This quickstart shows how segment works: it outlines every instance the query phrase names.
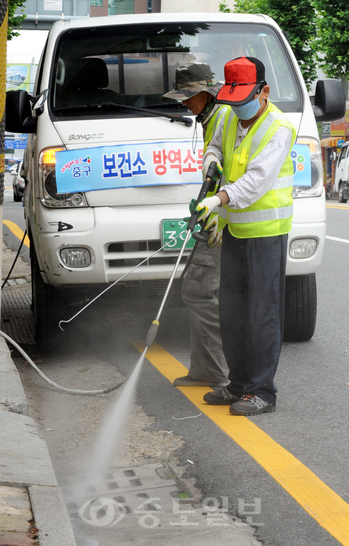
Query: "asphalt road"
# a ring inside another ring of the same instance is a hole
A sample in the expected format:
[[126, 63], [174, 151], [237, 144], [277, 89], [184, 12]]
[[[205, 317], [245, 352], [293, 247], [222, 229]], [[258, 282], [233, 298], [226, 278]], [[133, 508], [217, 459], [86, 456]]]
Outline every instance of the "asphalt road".
[[[330, 200], [327, 204], [327, 239], [323, 262], [317, 275], [318, 295], [318, 315], [315, 335], [309, 343], [284, 343], [276, 379], [278, 390], [277, 412], [247, 419], [230, 417], [227, 424], [222, 412], [207, 411], [207, 406], [201, 403], [201, 392], [195, 389], [175, 389], [169, 380], [173, 358], [184, 366], [189, 366], [189, 330], [186, 310], [179, 306], [167, 306], [162, 316], [155, 353], [145, 360], [135, 392], [136, 409], [131, 420], [131, 431], [126, 430], [127, 451], [112, 460], [114, 465], [131, 455], [136, 462], [167, 459], [174, 467], [180, 468], [189, 490], [197, 488], [204, 497], [212, 497], [228, 503], [231, 512], [256, 527], [256, 537], [268, 546], [332, 546], [349, 543], [348, 433], [349, 369], [349, 338], [347, 333], [349, 244], [349, 207]], [[53, 380], [64, 386], [87, 389], [103, 388], [130, 374], [140, 356], [132, 342], [144, 338], [158, 308], [158, 301], [120, 300], [113, 293], [95, 303], [69, 325], [70, 343], [62, 344], [62, 350], [49, 356], [38, 353], [33, 345], [25, 347], [29, 354]], [[57, 476], [76, 472], [93, 444], [105, 414], [113, 403], [113, 397], [81, 397], [64, 395], [49, 389], [21, 358], [16, 358], [32, 411], [48, 444]], [[14, 218], [21, 204], [5, 202], [4, 217]], [[11, 244], [6, 226], [4, 230], [6, 243]]]

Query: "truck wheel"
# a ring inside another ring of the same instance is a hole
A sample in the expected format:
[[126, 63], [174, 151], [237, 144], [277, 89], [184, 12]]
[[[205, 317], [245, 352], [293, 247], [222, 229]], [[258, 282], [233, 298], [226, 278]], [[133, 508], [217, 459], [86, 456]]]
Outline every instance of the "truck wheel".
[[58, 325], [59, 321], [67, 317], [64, 315], [67, 311], [62, 301], [62, 291], [44, 283], [40, 271], [36, 255], [32, 245], [31, 258], [32, 288], [32, 308], [34, 315], [34, 336], [35, 342], [39, 349], [46, 351], [51, 351], [59, 347], [63, 343], [67, 343], [67, 333], [60, 330]]
[[13, 198], [14, 202], [18, 202], [22, 199], [19, 198], [18, 191], [16, 187], [14, 187], [13, 190]]
[[314, 274], [299, 276], [292, 276], [286, 277], [285, 313], [284, 340], [290, 342], [306, 341], [310, 340], [313, 335], [315, 330], [317, 310], [317, 300], [316, 277]]
[[346, 203], [347, 201], [347, 199], [344, 199], [343, 196], [343, 184], [340, 184], [338, 192], [338, 199], [339, 203]]

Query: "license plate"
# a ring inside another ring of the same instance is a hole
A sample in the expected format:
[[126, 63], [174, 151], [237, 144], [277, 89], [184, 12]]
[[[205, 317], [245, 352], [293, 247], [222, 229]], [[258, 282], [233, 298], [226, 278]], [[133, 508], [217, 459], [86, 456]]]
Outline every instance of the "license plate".
[[[182, 248], [185, 238], [187, 234], [187, 223], [182, 219], [166, 219], [161, 221], [161, 227], [162, 235], [161, 233], [162, 246], [167, 243], [167, 246], [162, 250], [177, 250]], [[194, 247], [195, 241], [192, 236], [191, 236], [186, 246], [186, 249], [190, 249]], [[200, 231], [201, 227], [200, 225], [195, 225], [195, 231]]]

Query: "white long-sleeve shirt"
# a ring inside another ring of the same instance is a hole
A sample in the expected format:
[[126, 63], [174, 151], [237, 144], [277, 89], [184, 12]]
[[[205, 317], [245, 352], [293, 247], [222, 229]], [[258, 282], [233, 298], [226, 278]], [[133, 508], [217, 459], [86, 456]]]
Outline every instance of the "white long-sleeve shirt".
[[[248, 164], [246, 173], [235, 182], [231, 184], [227, 184], [221, 187], [220, 191], [224, 190], [229, 197], [228, 208], [243, 209], [253, 204], [265, 194], [276, 180], [283, 164], [285, 161], [290, 150], [292, 139], [292, 131], [287, 127], [281, 126], [276, 132], [261, 152]], [[223, 165], [222, 141], [224, 122], [224, 117], [219, 123], [204, 157], [204, 161], [209, 154], [214, 154]], [[237, 131], [234, 150], [240, 145], [242, 141], [248, 133], [249, 128], [244, 129], [239, 121], [237, 127]]]

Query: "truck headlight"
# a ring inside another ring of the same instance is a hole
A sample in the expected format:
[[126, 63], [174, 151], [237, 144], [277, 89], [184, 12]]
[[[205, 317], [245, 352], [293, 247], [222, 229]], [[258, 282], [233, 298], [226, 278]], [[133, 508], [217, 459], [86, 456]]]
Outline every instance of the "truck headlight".
[[315, 252], [317, 245], [316, 239], [310, 238], [308, 239], [296, 239], [291, 242], [289, 251], [291, 257], [295, 259], [299, 259], [310, 258]]
[[309, 180], [307, 180], [308, 184], [303, 186], [294, 185], [292, 193], [293, 198], [318, 197], [322, 195], [323, 187], [323, 170], [321, 150], [320, 144], [317, 140], [309, 138], [297, 138], [296, 144], [305, 145], [309, 147], [310, 155], [310, 168], [311, 170]]
[[91, 255], [89, 250], [85, 248], [72, 247], [68, 247], [61, 250], [60, 252], [60, 256], [64, 265], [70, 268], [81, 268], [88, 267], [91, 263]]
[[55, 156], [55, 152], [64, 150], [64, 148], [49, 148], [42, 151], [39, 158], [40, 195], [42, 204], [47, 207], [63, 208], [70, 207], [84, 207], [88, 206], [84, 193], [74, 193], [58, 194], [57, 189], [55, 171], [55, 165], [56, 161]]

